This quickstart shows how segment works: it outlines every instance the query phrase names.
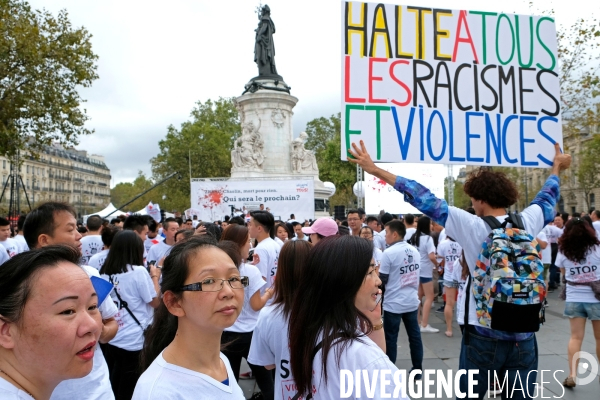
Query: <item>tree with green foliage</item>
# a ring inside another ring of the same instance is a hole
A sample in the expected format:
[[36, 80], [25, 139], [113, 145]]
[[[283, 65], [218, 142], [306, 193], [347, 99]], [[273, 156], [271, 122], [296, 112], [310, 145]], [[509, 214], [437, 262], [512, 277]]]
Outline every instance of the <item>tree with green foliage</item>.
[[[464, 192], [464, 185], [455, 179], [454, 184], [454, 206], [458, 208], [465, 209], [471, 206], [471, 200], [469, 196]], [[448, 201], [448, 190], [447, 177], [444, 180], [444, 198]]]
[[319, 176], [322, 181], [331, 181], [336, 187], [336, 193], [329, 199], [331, 208], [337, 205], [352, 206], [356, 198], [352, 190], [353, 186], [356, 181], [356, 167], [349, 163], [340, 159], [341, 136], [341, 114], [339, 113], [328, 118], [322, 117], [311, 120], [307, 123], [306, 132], [308, 136], [305, 146], [308, 150], [314, 150], [319, 169]]
[[579, 155], [579, 164], [576, 173], [577, 178], [580, 188], [584, 191], [585, 205], [585, 210], [590, 209], [589, 196], [593, 189], [600, 187], [600, 179], [598, 163], [600, 159], [600, 136], [596, 135], [590, 140], [582, 144], [582, 150]]
[[[191, 113], [191, 121], [184, 122], [179, 129], [172, 125], [168, 127], [166, 138], [159, 142], [160, 153], [150, 160], [153, 174], [153, 180], [157, 182], [176, 171], [182, 179], [172, 178], [155, 190], [166, 197], [160, 204], [162, 209], [169, 211], [177, 210], [181, 212], [190, 207], [190, 178], [199, 177], [230, 177], [231, 163], [231, 152], [234, 141], [240, 134], [241, 129], [239, 117], [233, 98], [220, 98], [215, 101], [197, 102]], [[190, 158], [191, 160], [191, 177], [190, 174]]]
[[0, 155], [11, 157], [26, 146], [31, 154], [38, 154], [44, 146], [57, 141], [66, 147], [78, 144], [78, 137], [94, 132], [84, 126], [87, 119], [86, 110], [79, 108], [84, 101], [77, 92], [80, 87], [89, 87], [97, 77], [97, 57], [92, 50], [90, 33], [84, 28], [73, 28], [64, 9], [56, 17], [47, 11], [33, 11], [27, 2], [22, 0], [0, 0]]
[[[125, 182], [117, 184], [114, 188], [111, 189], [111, 201], [117, 208], [131, 200], [136, 196], [153, 186], [154, 182], [150, 179], [140, 170], [136, 179], [132, 182]], [[161, 195], [159, 189], [157, 188], [151, 191], [127, 206], [121, 209], [121, 211], [128, 212], [137, 212], [146, 206], [150, 202], [161, 204]]]

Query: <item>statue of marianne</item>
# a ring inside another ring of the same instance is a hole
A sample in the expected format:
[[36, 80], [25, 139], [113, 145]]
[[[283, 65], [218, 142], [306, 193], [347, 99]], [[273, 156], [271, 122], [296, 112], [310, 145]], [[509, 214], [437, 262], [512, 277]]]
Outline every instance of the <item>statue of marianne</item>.
[[270, 9], [268, 5], [264, 5], [261, 10], [261, 14], [259, 18], [259, 24], [256, 30], [255, 53], [254, 61], [257, 63], [259, 71], [259, 76], [269, 76], [278, 75], [275, 64], [275, 50], [274, 46], [273, 35], [275, 32], [275, 26], [270, 16]]

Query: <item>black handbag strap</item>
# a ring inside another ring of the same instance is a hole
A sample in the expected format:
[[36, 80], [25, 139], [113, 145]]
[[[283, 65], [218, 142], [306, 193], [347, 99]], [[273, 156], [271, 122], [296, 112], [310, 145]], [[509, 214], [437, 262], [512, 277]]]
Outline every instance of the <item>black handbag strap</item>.
[[469, 343], [469, 313], [470, 297], [472, 294], [470, 290], [471, 286], [472, 277], [470, 271], [469, 272], [467, 285], [465, 289], [465, 302], [464, 321], [463, 319], [464, 327], [464, 341], [467, 346]]
[[109, 278], [110, 282], [115, 286], [114, 294], [115, 293], [119, 301], [123, 308], [127, 309], [126, 310], [142, 330], [144, 330], [140, 322], [129, 308], [127, 302], [124, 301], [119, 294], [117, 286], [113, 281], [113, 277], [112, 274]]
[[[312, 359], [313, 361], [315, 357], [318, 352], [322, 347], [322, 341], [320, 341], [315, 347], [312, 354]], [[302, 395], [299, 391], [291, 400], [298, 400]], [[309, 400], [312, 399], [312, 393], [309, 393], [305, 400]]]

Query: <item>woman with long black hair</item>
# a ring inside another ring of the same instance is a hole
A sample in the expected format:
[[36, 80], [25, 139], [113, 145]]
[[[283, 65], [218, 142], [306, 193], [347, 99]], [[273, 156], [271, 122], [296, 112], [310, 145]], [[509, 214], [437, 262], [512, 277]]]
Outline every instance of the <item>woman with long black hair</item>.
[[293, 387], [293, 377], [289, 372], [289, 345], [287, 333], [288, 329], [288, 320], [292, 305], [297, 293], [298, 283], [302, 278], [312, 245], [309, 241], [301, 240], [289, 241], [284, 244], [279, 255], [277, 274], [275, 281], [275, 291], [273, 304], [265, 307], [260, 312], [253, 336], [248, 357], [248, 364], [264, 367], [270, 370], [275, 369], [275, 384], [274, 399], [279, 400], [293, 398], [295, 394]]
[[428, 322], [434, 297], [433, 276], [433, 271], [438, 265], [435, 253], [436, 250], [433, 239], [431, 236], [431, 219], [426, 216], [421, 216], [418, 221], [416, 231], [410, 239], [409, 243], [417, 248], [421, 256], [419, 284], [419, 290], [418, 295], [421, 300], [425, 295], [425, 300], [422, 305], [421, 310], [422, 315], [420, 327], [421, 332], [434, 333], [438, 332], [439, 330], [430, 326]]
[[[377, 305], [381, 282], [373, 256], [373, 244], [361, 238], [347, 235], [322, 239], [312, 250], [297, 290], [303, 296], [292, 303], [289, 321], [290, 368], [299, 393], [312, 395], [313, 399], [328, 399], [339, 398], [341, 393], [340, 370], [361, 371], [372, 377], [375, 370], [389, 370], [393, 375], [398, 369], [381, 349], [367, 335], [383, 326], [383, 321], [372, 321], [368, 316]], [[381, 379], [374, 381], [374, 398], [379, 399], [382, 394]], [[398, 398], [407, 398], [401, 389]], [[391, 393], [391, 386], [386, 393]]]
[[113, 284], [115, 288], [110, 294], [119, 309], [118, 313], [115, 317], [119, 325], [119, 329], [115, 337], [107, 344], [102, 346], [109, 370], [111, 384], [116, 400], [131, 399], [139, 374], [139, 355], [144, 343], [144, 330], [152, 321], [153, 311], [160, 303], [158, 282], [160, 275], [160, 269], [152, 265], [149, 273], [145, 267], [143, 258], [144, 248], [143, 242], [135, 231], [125, 230], [117, 233], [112, 241], [111, 249], [100, 271], [101, 277]]
[[562, 384], [567, 387], [576, 387], [575, 379], [579, 360], [573, 360], [575, 354], [581, 350], [585, 329], [586, 319], [591, 320], [596, 341], [596, 348], [598, 359], [600, 359], [600, 267], [600, 243], [591, 224], [581, 218], [573, 218], [567, 222], [563, 234], [558, 240], [558, 254], [556, 258], [556, 264], [564, 273], [566, 284], [561, 295], [566, 301], [564, 315], [570, 319], [571, 335], [568, 346], [569, 375]]
[[[249, 350], [260, 311], [272, 296], [274, 288], [267, 288], [261, 296], [261, 290], [266, 284], [256, 266], [243, 262], [249, 257], [250, 241], [248, 227], [234, 224], [226, 228], [221, 237], [221, 242], [228, 241], [235, 245], [238, 267], [241, 275], [249, 277], [249, 285], [244, 288], [244, 302], [241, 312], [236, 321], [232, 326], [225, 329], [221, 338], [221, 343], [225, 346], [223, 352], [229, 360], [236, 380], [239, 380], [239, 375], [242, 358], [248, 359]], [[251, 369], [264, 399], [273, 400], [273, 380], [272, 373], [261, 366], [256, 366], [249, 363]]]

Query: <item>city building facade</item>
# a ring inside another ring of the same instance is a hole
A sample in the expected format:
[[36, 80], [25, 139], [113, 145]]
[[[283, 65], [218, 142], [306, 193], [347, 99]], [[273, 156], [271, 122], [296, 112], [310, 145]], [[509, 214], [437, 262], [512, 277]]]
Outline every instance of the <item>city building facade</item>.
[[[105, 164], [103, 156], [94, 154], [88, 155], [87, 150], [67, 149], [57, 144], [44, 148], [37, 158], [23, 152], [20, 156], [21, 163], [20, 174], [22, 185], [19, 195], [20, 210], [28, 211], [27, 198], [33, 208], [38, 204], [48, 201], [57, 201], [66, 202], [74, 206], [80, 216], [102, 209], [110, 203], [110, 183], [111, 177], [109, 168]], [[11, 159], [0, 156], [0, 172], [4, 193], [0, 207], [4, 209], [8, 208], [10, 192]]]

